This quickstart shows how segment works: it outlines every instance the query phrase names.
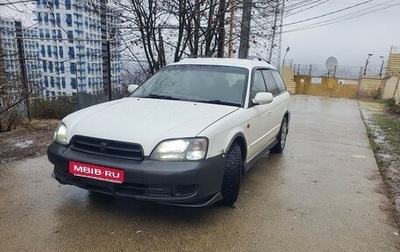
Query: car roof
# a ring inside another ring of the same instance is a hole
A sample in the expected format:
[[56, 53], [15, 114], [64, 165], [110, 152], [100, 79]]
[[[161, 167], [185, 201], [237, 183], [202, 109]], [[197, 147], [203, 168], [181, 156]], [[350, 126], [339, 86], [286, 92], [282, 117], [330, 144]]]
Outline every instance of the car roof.
[[178, 62], [171, 64], [172, 65], [184, 65], [189, 64], [194, 65], [192, 64], [205, 65], [228, 66], [239, 67], [246, 68], [250, 70], [257, 67], [261, 67], [265, 68], [266, 67], [272, 69], [277, 69], [275, 67], [264, 60], [261, 60], [257, 58], [253, 59], [249, 59], [227, 58], [185, 58]]

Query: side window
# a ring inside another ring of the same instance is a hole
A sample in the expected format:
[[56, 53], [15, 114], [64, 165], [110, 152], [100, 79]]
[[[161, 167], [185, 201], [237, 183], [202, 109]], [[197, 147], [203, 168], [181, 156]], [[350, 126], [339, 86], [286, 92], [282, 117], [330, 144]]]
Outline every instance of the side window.
[[272, 71], [272, 74], [276, 82], [279, 92], [280, 93], [287, 90], [287, 89], [283, 80], [282, 79], [281, 75], [276, 71]]
[[260, 70], [257, 70], [254, 74], [252, 86], [250, 95], [251, 97], [249, 98], [253, 99], [258, 92], [267, 92], [265, 84], [264, 79]]
[[267, 92], [269, 92], [273, 94], [274, 96], [280, 93], [277, 86], [276, 82], [273, 76], [272, 75], [271, 70], [262, 70], [263, 76], [264, 76], [267, 88]]

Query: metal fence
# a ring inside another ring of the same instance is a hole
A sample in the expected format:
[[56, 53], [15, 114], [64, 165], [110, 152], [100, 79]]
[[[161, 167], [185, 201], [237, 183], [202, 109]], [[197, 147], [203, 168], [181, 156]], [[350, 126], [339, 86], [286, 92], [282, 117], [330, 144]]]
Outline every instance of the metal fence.
[[333, 76], [338, 78], [351, 79], [357, 79], [363, 76], [372, 77], [377, 76], [381, 76], [385, 73], [385, 69], [378, 65], [372, 65], [367, 67], [367, 70], [364, 75], [364, 68], [357, 66], [336, 66], [333, 70], [329, 70], [325, 65], [319, 64], [303, 65], [305, 64], [293, 64], [292, 66], [294, 70], [296, 75], [307, 75], [316, 77]]

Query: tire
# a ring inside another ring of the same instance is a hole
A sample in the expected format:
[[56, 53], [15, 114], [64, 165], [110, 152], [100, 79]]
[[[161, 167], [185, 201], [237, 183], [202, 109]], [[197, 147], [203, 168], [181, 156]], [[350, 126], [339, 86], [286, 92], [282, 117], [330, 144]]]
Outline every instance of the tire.
[[241, 149], [238, 143], [234, 143], [229, 150], [226, 155], [226, 159], [224, 171], [224, 176], [222, 185], [221, 192], [223, 196], [223, 200], [220, 202], [224, 205], [233, 205], [237, 199], [239, 194], [240, 182], [242, 171], [242, 156]]
[[281, 126], [279, 133], [277, 137], [278, 142], [272, 149], [271, 147], [271, 152], [276, 153], [282, 153], [285, 147], [287, 138], [288, 130], [288, 124], [287, 119], [285, 116], [282, 121]]

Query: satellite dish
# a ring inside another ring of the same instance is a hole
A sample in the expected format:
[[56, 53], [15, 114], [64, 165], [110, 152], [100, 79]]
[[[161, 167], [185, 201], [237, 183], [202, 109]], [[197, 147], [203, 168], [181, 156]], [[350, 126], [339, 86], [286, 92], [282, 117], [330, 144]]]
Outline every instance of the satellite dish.
[[332, 56], [327, 59], [325, 64], [326, 66], [329, 71], [329, 72], [334, 70], [335, 68], [338, 64], [338, 62], [336, 58]]

